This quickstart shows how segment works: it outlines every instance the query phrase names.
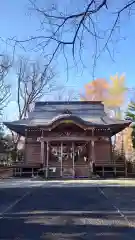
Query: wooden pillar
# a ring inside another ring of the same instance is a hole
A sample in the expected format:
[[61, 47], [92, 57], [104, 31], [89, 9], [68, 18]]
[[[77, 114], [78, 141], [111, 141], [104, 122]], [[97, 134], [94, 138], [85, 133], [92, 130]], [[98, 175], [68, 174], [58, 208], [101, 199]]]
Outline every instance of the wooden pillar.
[[61, 142], [61, 149], [60, 154], [61, 152], [60, 159], [60, 175], [62, 178], [63, 174], [63, 142]]
[[92, 128], [92, 137], [91, 144], [92, 158], [92, 162], [96, 163], [95, 162], [95, 147], [94, 134], [94, 128]]
[[40, 155], [41, 161], [43, 168], [45, 167], [45, 163], [44, 154], [44, 142], [43, 129], [41, 135], [40, 140], [41, 146]]
[[44, 155], [44, 141], [41, 137], [41, 161], [43, 165], [43, 168], [45, 166]]
[[88, 155], [87, 153], [88, 159], [89, 164], [91, 160], [91, 141], [88, 141], [87, 148]]
[[22, 168], [19, 168], [20, 177], [22, 174]]
[[34, 172], [32, 167], [32, 177], [34, 177]]
[[104, 177], [104, 166], [102, 166], [102, 177]]
[[27, 161], [27, 155], [28, 145], [27, 147], [28, 142], [27, 144], [28, 140], [27, 142], [28, 134], [27, 129], [25, 129], [25, 148], [24, 152], [25, 150], [24, 155], [24, 162], [26, 165]]
[[109, 138], [110, 150], [110, 157], [112, 164], [113, 162], [113, 155], [112, 148], [112, 144], [111, 135]]
[[122, 145], [121, 150], [122, 160], [124, 160], [124, 167], [125, 177], [128, 177], [128, 171], [127, 166], [127, 162], [125, 154], [124, 143], [124, 131], [121, 132], [122, 136]]
[[[124, 168], [125, 172], [125, 177], [128, 177], [128, 171], [127, 166], [127, 162], [125, 154], [125, 151], [123, 151], [124, 165], [125, 170]], [[123, 145], [124, 145], [124, 144], [123, 143]], [[123, 148], [124, 150], [124, 147]]]
[[16, 166], [14, 169], [14, 174], [16, 177]]
[[75, 157], [75, 146], [73, 141], [72, 143], [72, 159], [73, 163], [72, 161], [73, 167], [73, 179], [75, 176], [75, 161], [74, 163]]
[[125, 177], [129, 176], [128, 175], [127, 166], [126, 157], [125, 159]]
[[93, 176], [92, 175], [93, 170], [92, 157], [92, 142], [90, 141], [88, 145], [88, 154], [89, 168], [89, 177]]
[[45, 176], [47, 180], [48, 177], [48, 169], [49, 155], [49, 142], [47, 140], [46, 145], [46, 173]]
[[113, 154], [112, 143], [111, 136], [109, 137], [110, 149], [110, 155], [111, 163], [113, 163], [113, 168], [115, 178], [116, 176], [116, 162], [114, 156], [113, 158]]

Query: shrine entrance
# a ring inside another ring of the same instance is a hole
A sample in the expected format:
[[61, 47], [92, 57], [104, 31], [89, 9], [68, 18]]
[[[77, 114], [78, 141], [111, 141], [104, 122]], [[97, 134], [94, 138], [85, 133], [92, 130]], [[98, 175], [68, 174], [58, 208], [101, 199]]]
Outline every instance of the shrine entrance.
[[50, 143], [49, 166], [47, 166], [53, 170], [56, 174], [58, 178], [58, 176], [62, 178], [70, 178], [81, 177], [81, 174], [83, 178], [83, 173], [84, 171], [84, 175], [89, 175], [88, 173], [86, 174], [85, 172], [88, 172], [89, 168], [89, 144], [88, 142], [84, 142], [78, 141], [79, 142], [69, 141], [62, 141], [60, 142], [52, 142]]

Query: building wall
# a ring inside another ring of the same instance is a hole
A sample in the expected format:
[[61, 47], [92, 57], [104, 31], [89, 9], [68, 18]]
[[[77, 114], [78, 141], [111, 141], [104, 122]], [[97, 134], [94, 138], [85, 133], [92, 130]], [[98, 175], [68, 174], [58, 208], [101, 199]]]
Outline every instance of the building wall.
[[[95, 164], [100, 165], [104, 164], [108, 164], [111, 163], [111, 150], [110, 141], [95, 141], [94, 151], [95, 153]], [[28, 141], [25, 146], [25, 152], [26, 150], [25, 159], [26, 164], [42, 164], [41, 153], [41, 143], [39, 142], [33, 142], [33, 143]], [[61, 165], [60, 164], [59, 162], [55, 162], [50, 160], [49, 163], [50, 167], [51, 166], [57, 167]], [[83, 164], [84, 166], [84, 160], [80, 160], [79, 159], [78, 164]], [[44, 159], [46, 159], [45, 155], [46, 153], [46, 146], [45, 144], [44, 153]], [[72, 161], [71, 161], [69, 162], [68, 163], [70, 165], [72, 165]], [[66, 164], [67, 164], [67, 162], [65, 162]], [[63, 163], [64, 165], [64, 162]]]
[[34, 164], [32, 165], [36, 164], [40, 164], [42, 163], [41, 160], [40, 153], [41, 149], [40, 142], [37, 142], [33, 143], [26, 143], [25, 146], [25, 160], [26, 164]]
[[108, 164], [112, 162], [111, 157], [111, 148], [110, 141], [96, 141], [95, 144], [94, 148], [95, 154], [95, 164], [100, 165], [104, 164]]

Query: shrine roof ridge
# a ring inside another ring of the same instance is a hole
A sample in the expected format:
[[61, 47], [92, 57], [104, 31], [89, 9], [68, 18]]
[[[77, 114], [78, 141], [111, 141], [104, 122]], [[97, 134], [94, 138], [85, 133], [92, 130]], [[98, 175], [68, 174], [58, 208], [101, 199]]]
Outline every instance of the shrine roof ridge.
[[100, 101], [39, 101], [35, 102], [35, 107], [47, 105], [81, 105], [79, 104], [83, 105], [87, 104], [91, 105], [89, 104], [95, 104], [93, 105], [99, 104], [103, 105], [104, 104]]

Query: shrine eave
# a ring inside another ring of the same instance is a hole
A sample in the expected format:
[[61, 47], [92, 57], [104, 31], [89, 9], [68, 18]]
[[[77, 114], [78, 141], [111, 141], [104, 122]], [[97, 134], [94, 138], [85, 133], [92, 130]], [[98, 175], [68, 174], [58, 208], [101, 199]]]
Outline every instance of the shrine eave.
[[3, 123], [7, 128], [16, 133], [22, 136], [25, 136], [25, 130], [27, 129], [28, 125], [21, 124], [17, 123], [19, 124], [12, 122], [3, 122]]
[[106, 130], [110, 131], [112, 136], [116, 134], [121, 131], [127, 127], [131, 124], [131, 121], [125, 120], [117, 120], [111, 119], [105, 116], [106, 117], [102, 117], [98, 123], [93, 121], [86, 121], [80, 117], [67, 114], [64, 115], [58, 116], [47, 122], [42, 120], [33, 119], [31, 120], [27, 119], [10, 122], [4, 122], [4, 125], [8, 127], [11, 130], [23, 136], [25, 136], [25, 130], [35, 129], [43, 129], [47, 131], [51, 131], [52, 130], [60, 124], [62, 123], [67, 124], [74, 124], [85, 130], [89, 130], [93, 128], [96, 130], [96, 129], [101, 130]]

